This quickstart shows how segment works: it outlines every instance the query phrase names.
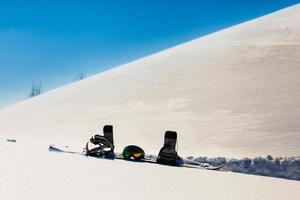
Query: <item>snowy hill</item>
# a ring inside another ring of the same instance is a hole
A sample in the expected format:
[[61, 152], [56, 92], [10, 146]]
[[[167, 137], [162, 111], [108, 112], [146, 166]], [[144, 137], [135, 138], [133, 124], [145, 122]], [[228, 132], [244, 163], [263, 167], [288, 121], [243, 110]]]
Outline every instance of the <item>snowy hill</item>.
[[[300, 156], [300, 128], [299, 124], [300, 114], [300, 4], [280, 11], [215, 33], [189, 42], [130, 63], [6, 108], [0, 110], [0, 159], [2, 164], [0, 168], [1, 184], [0, 195], [2, 199], [96, 199], [101, 195], [102, 199], [286, 199], [297, 199], [300, 195], [300, 182], [248, 175], [147, 165], [118, 161], [104, 161], [72, 155], [60, 155], [47, 152], [47, 145], [54, 143], [66, 144], [82, 147], [92, 134], [100, 132], [104, 124], [114, 124], [116, 149], [121, 150], [126, 144], [138, 144], [149, 153], [157, 153], [163, 142], [163, 135], [166, 130], [176, 130], [179, 135], [179, 151], [180, 155], [241, 157], [248, 156]], [[5, 143], [6, 138], [16, 138], [18, 143]]]
[[299, 155], [300, 127], [299, 128], [300, 108], [300, 22], [300, 4], [282, 11], [206, 36], [116, 68], [106, 72], [9, 107], [0, 111], [0, 133], [9, 136], [40, 139], [47, 138], [51, 135], [53, 142], [57, 140], [79, 142], [85, 141], [93, 133], [97, 132], [105, 124], [111, 124], [115, 125], [116, 141], [122, 146], [129, 143], [139, 144], [151, 151], [157, 151], [161, 144], [164, 130], [176, 130], [179, 134], [180, 151], [187, 155], [203, 154], [205, 155], [254, 156], [271, 154], [276, 156]]

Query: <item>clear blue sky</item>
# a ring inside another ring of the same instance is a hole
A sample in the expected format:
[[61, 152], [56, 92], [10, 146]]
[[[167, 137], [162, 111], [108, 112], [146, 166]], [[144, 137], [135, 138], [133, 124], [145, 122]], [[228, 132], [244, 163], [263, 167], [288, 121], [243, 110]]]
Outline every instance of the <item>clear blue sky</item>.
[[32, 81], [42, 82], [43, 90], [49, 90], [72, 82], [79, 73], [83, 72], [89, 76], [130, 61], [215, 31], [246, 21], [300, 2], [300, 0], [80, 0], [40, 0], [36, 1], [30, 0], [23, 1], [8, 0], [4, 1], [0, 0], [0, 107], [25, 99], [29, 94]]

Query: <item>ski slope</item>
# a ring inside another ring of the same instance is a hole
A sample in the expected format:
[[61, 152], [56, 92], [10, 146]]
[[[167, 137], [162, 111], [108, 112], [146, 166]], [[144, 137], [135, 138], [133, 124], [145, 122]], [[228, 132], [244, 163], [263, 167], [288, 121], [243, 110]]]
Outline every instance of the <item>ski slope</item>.
[[[1, 199], [150, 199], [217, 199], [240, 200], [276, 199], [293, 200], [300, 198], [300, 184], [296, 181], [234, 173], [187, 169], [118, 161], [105, 161], [72, 155], [50, 154], [47, 149], [50, 144], [64, 144], [82, 148], [87, 140], [95, 133], [101, 133], [104, 124], [114, 124], [116, 150], [120, 152], [125, 145], [134, 144], [141, 146], [148, 153], [157, 154], [163, 142], [163, 135], [166, 130], [176, 130], [179, 135], [179, 154], [185, 156], [220, 156], [241, 158], [247, 156], [251, 157], [271, 155], [276, 156], [300, 156], [300, 150], [300, 108], [300, 4], [291, 7], [251, 21], [202, 37], [83, 80], [46, 93], [0, 110], [0, 195]], [[5, 139], [16, 139], [17, 143], [8, 143]]]
[[104, 124], [111, 124], [115, 125], [116, 141], [122, 147], [128, 143], [139, 144], [149, 151], [157, 152], [161, 145], [163, 133], [167, 130], [176, 130], [179, 134], [179, 149], [185, 155], [202, 154], [216, 156], [229, 156], [236, 157], [265, 155], [284, 156], [299, 155], [300, 128], [299, 124], [300, 112], [300, 67], [300, 4], [294, 6], [270, 15], [220, 31], [116, 68], [81, 81], [0, 110], [0, 133], [4, 136], [12, 136], [24, 139], [50, 139], [54, 142], [71, 141], [81, 143], [89, 138], [91, 134], [101, 130]]
[[17, 143], [8, 143], [0, 142], [0, 156], [1, 160], [0, 171], [0, 193], [1, 199], [18, 200], [40, 199], [47, 200], [60, 199], [81, 200], [85, 199], [90, 200], [98, 199], [111, 200], [128, 199], [132, 200], [149, 199], [162, 199], [166, 200], [181, 199], [241, 200], [273, 199], [280, 200], [294, 200], [299, 198], [300, 192], [300, 183], [295, 181], [234, 173], [172, 167], [163, 166], [143, 163], [135, 163], [117, 160], [113, 161], [109, 160], [103, 160], [71, 154], [53, 153], [49, 153], [43, 144]]

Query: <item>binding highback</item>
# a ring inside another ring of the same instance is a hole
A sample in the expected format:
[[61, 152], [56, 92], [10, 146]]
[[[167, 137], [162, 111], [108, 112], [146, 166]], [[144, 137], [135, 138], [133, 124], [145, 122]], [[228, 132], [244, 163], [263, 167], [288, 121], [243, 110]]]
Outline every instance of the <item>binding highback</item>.
[[177, 141], [177, 132], [173, 131], [166, 131], [164, 139], [164, 146], [169, 146], [167, 145], [174, 147], [174, 149], [175, 149]]
[[[109, 125], [105, 125], [103, 129], [103, 136], [97, 134], [91, 138], [89, 142], [87, 142], [86, 147], [86, 155], [91, 156], [98, 156], [96, 157], [105, 156], [113, 156], [114, 152], [113, 132], [113, 126]], [[97, 147], [91, 148], [89, 148], [89, 144], [91, 143]]]
[[164, 139], [164, 146], [160, 149], [159, 154], [157, 158], [157, 162], [161, 164], [170, 165], [178, 165], [178, 160], [179, 162], [180, 158], [177, 153], [176, 150], [177, 137], [177, 133], [173, 131], [166, 131]]
[[103, 128], [104, 137], [105, 137], [110, 140], [111, 143], [114, 144], [113, 133], [113, 126], [111, 125], [105, 125]]

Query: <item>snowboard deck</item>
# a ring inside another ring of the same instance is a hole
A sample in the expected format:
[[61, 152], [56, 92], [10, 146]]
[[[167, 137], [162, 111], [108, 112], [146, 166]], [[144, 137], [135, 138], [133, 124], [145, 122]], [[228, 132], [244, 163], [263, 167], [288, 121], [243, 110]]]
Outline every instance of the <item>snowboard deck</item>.
[[[108, 157], [102, 156], [104, 157], [87, 156], [85, 151], [84, 150], [81, 152], [72, 150], [69, 146], [64, 146], [50, 145], [48, 149], [51, 152], [64, 153], [75, 154], [99, 159], [116, 160], [123, 160], [131, 162], [147, 163], [163, 165], [156, 162], [157, 156], [153, 155], [145, 155], [145, 158], [141, 160], [132, 160], [124, 159], [122, 153], [114, 153], [114, 157]], [[173, 166], [175, 165], [167, 165], [165, 166], [177, 167], [181, 167], [198, 169], [215, 170], [220, 171], [224, 167], [223, 165], [219, 166], [213, 166], [207, 163], [202, 163], [186, 159], [183, 159], [183, 163], [179, 165]]]

